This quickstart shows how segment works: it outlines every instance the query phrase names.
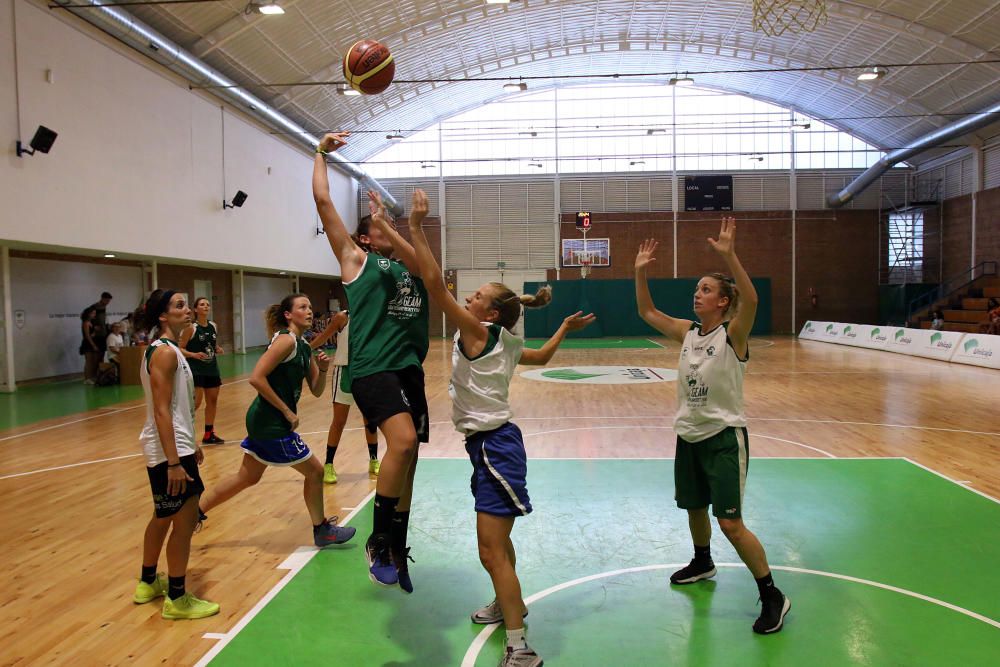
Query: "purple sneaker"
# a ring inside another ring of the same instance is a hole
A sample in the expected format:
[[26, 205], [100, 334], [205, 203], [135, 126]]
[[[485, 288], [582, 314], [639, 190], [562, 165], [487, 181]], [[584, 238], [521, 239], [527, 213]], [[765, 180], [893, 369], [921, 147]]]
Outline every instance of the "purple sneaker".
[[329, 518], [322, 524], [318, 527], [314, 527], [314, 542], [316, 546], [322, 548], [331, 545], [345, 543], [354, 537], [356, 530], [354, 527], [346, 526], [338, 526], [336, 523], [338, 517], [334, 516]]

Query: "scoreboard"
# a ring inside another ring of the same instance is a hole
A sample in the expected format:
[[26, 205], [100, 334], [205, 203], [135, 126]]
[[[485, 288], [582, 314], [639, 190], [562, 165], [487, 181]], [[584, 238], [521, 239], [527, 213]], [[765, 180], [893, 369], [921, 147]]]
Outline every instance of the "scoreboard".
[[733, 211], [733, 177], [729, 175], [706, 175], [704, 176], [686, 176], [684, 183], [684, 211]]

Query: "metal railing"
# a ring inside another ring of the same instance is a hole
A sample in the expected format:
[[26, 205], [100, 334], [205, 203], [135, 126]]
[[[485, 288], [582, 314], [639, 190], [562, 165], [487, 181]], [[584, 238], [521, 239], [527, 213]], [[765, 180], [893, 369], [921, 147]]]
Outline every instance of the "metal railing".
[[984, 261], [979, 264], [967, 269], [946, 281], [937, 288], [926, 293], [910, 301], [907, 313], [907, 323], [911, 320], [914, 313], [933, 304], [939, 300], [947, 298], [970, 285], [978, 278], [997, 275], [997, 261]]

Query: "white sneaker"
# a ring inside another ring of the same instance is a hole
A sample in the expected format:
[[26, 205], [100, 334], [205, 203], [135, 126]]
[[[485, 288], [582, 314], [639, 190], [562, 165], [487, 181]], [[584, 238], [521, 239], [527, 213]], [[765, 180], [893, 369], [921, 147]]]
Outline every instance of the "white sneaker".
[[507, 646], [505, 655], [498, 664], [498, 667], [540, 667], [544, 664], [542, 659], [530, 647], [526, 646], [520, 649], [515, 649], [509, 646]]
[[[503, 618], [502, 610], [497, 600], [495, 598], [492, 602], [474, 612], [471, 616], [471, 620], [477, 624], [487, 625], [501, 622]], [[524, 613], [524, 618], [528, 615], [527, 609]]]

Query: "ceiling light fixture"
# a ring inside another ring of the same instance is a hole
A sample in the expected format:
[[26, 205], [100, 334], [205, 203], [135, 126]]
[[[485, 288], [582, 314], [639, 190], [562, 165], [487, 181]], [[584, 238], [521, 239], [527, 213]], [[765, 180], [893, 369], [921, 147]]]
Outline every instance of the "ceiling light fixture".
[[764, 157], [761, 155], [751, 155], [748, 159], [752, 161], [759, 161], [757, 162], [763, 161]]
[[875, 66], [864, 71], [857, 75], [857, 80], [862, 81], [873, 81], [884, 77], [889, 71], [885, 68]]
[[682, 77], [674, 77], [669, 80], [669, 85], [674, 86], [690, 86], [695, 84], [694, 79], [686, 74]]
[[421, 163], [421, 168], [424, 169], [432, 168], [436, 168], [436, 165], [431, 163]]
[[346, 85], [342, 85], [337, 88], [338, 94], [346, 96], [358, 96], [362, 94], [353, 88]]
[[651, 129], [647, 129], [647, 136], [651, 136], [655, 134], [665, 134], [665, 129], [659, 128], [649, 128]]
[[522, 131], [518, 133], [519, 135], [524, 136], [537, 137], [537, 131]]
[[643, 160], [637, 160], [633, 161], [630, 161], [630, 166], [645, 165], [645, 161]]
[[276, 2], [265, 2], [261, 3], [249, 2], [245, 9], [245, 14], [281, 15], [285, 13], [283, 8]]
[[522, 92], [527, 90], [528, 86], [526, 82], [520, 81], [522, 82], [508, 82], [503, 85], [503, 90], [511, 92]]
[[533, 167], [542, 168], [543, 164], [540, 162], [530, 162], [529, 161], [528, 166]]
[[807, 122], [799, 122], [797, 123], [793, 123], [792, 126], [793, 129], [798, 129], [807, 130], [811, 128], [811, 123]]
[[486, 4], [509, 4], [511, 0], [486, 0]]
[[391, 133], [386, 135], [386, 140], [396, 141], [404, 139], [404, 136], [400, 133]]
[[102, 256], [105, 258], [115, 258], [116, 256], [115, 254], [111, 253], [106, 253]]

